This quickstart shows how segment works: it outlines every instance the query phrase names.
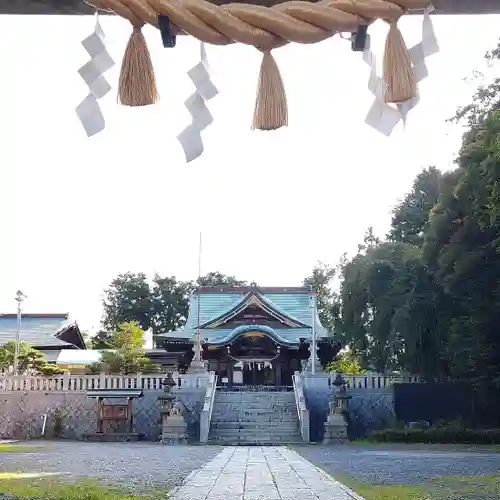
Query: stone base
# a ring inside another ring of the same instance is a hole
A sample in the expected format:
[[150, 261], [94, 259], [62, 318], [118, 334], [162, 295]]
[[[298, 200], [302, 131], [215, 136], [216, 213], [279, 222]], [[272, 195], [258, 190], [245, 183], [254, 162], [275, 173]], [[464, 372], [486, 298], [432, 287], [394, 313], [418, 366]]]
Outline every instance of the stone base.
[[325, 432], [324, 437], [323, 444], [329, 444], [331, 443], [338, 444], [346, 442], [348, 438], [347, 435], [347, 423], [342, 415], [329, 415], [327, 422], [325, 424]]
[[202, 361], [192, 360], [189, 367], [187, 371], [188, 374], [197, 374], [208, 373], [208, 364], [204, 361]]
[[172, 415], [174, 416], [163, 417], [163, 420], [161, 432], [161, 444], [185, 444], [187, 441], [187, 425], [183, 416], [179, 415]]
[[111, 432], [107, 433], [99, 433], [86, 433], [82, 434], [82, 439], [87, 441], [110, 442], [124, 442], [139, 441], [144, 437], [143, 433], [115, 433]]
[[[323, 369], [320, 361], [317, 356], [314, 364], [315, 366], [315, 374], [319, 374], [323, 372]], [[304, 371], [309, 372], [307, 373], [312, 373], [312, 366], [313, 364], [312, 355], [307, 361]]]

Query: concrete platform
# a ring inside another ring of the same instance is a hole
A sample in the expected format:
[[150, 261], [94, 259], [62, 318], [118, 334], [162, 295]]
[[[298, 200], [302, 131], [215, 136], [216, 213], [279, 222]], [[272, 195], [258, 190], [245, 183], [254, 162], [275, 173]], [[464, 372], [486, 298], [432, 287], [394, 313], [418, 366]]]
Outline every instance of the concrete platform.
[[364, 500], [293, 451], [285, 447], [227, 447], [197, 471], [188, 476], [183, 486], [176, 490], [170, 498], [172, 500]]

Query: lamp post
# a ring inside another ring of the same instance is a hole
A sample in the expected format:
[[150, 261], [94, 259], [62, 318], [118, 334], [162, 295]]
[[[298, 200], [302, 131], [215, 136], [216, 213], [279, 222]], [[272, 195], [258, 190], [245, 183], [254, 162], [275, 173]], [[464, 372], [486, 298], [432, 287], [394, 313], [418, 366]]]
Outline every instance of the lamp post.
[[23, 301], [27, 298], [22, 291], [18, 290], [16, 294], [15, 300], [17, 301], [17, 323], [16, 336], [14, 358], [14, 364], [13, 368], [14, 370], [14, 374], [17, 375], [18, 373], [18, 363], [20, 351], [20, 337], [21, 331], [22, 313], [22, 309], [21, 305]]

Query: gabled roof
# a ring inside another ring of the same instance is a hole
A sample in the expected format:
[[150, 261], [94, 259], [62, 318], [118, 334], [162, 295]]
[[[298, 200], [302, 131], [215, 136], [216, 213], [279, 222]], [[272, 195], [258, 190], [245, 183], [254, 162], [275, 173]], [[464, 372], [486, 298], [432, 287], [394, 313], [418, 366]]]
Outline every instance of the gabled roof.
[[[74, 322], [70, 321], [68, 313], [56, 314], [37, 314], [23, 313], [21, 319], [20, 339], [34, 347], [40, 348], [45, 347], [50, 348], [55, 347], [59, 347], [63, 349], [74, 348], [81, 348], [83, 343], [78, 327]], [[17, 314], [0, 314], [0, 346], [16, 340], [17, 324]], [[69, 336], [69, 333], [73, 333], [77, 341], [77, 344], [70, 343], [62, 339]]]
[[299, 322], [304, 326], [311, 327], [312, 317], [310, 303], [311, 291], [310, 287], [264, 287], [251, 286], [247, 287], [201, 287], [193, 293], [190, 299], [190, 311], [185, 328], [196, 328], [198, 324], [197, 312], [198, 308], [198, 297], [200, 301], [200, 326], [213, 321], [235, 309], [249, 294], [257, 294], [274, 310]]
[[263, 295], [259, 293], [255, 290], [251, 290], [232, 308], [217, 317], [210, 320], [204, 324], [200, 324], [200, 328], [215, 328], [221, 326], [228, 321], [233, 318], [246, 309], [251, 306], [256, 306], [266, 312], [271, 316], [285, 325], [292, 328], [301, 328], [309, 326], [291, 315], [280, 309]]

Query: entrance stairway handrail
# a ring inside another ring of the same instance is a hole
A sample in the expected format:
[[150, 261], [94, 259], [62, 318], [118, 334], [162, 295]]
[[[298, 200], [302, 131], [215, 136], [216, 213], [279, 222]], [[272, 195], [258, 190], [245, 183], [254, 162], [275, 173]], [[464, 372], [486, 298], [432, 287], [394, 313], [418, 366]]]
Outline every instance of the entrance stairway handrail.
[[310, 423], [309, 412], [306, 405], [303, 389], [303, 383], [300, 372], [296, 371], [293, 376], [293, 385], [296, 404], [297, 410], [300, 426], [301, 437], [304, 442], [309, 443], [310, 437]]
[[217, 376], [214, 372], [210, 372], [202, 409], [200, 417], [200, 443], [207, 443], [209, 434], [210, 426], [214, 404], [217, 382]]

